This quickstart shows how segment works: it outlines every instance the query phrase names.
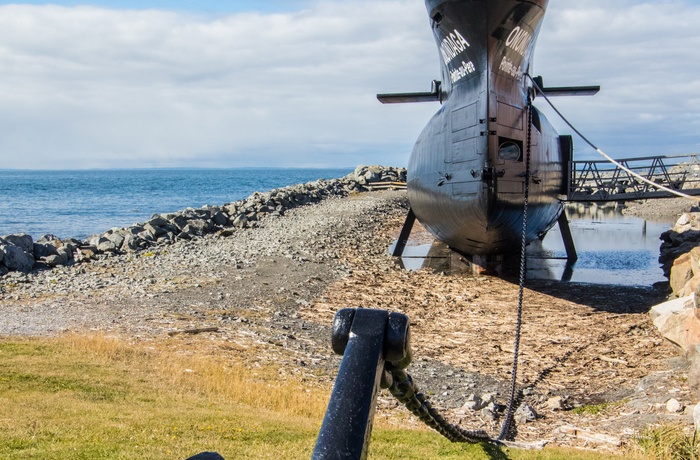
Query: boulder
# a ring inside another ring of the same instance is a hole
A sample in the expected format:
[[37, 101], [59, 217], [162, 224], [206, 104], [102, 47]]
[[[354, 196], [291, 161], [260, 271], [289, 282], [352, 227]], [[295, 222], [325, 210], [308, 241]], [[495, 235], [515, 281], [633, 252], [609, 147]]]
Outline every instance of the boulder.
[[152, 216], [152, 218], [145, 224], [149, 224], [154, 227], [164, 227], [169, 224], [169, 220], [164, 217], [156, 214]]
[[34, 242], [31, 236], [27, 234], [11, 234], [13, 235], [8, 235], [2, 238], [9, 244], [20, 248], [28, 254], [33, 255], [34, 246]]
[[232, 225], [236, 227], [243, 228], [245, 228], [247, 224], [248, 220], [245, 214], [240, 214], [233, 219]]
[[696, 315], [696, 307], [695, 294], [689, 296], [671, 300], [655, 306], [651, 308], [650, 315], [653, 322], [663, 337], [681, 348], [686, 354], [700, 345], [700, 321]]
[[170, 219], [170, 223], [175, 226], [178, 230], [182, 231], [188, 223], [188, 219], [183, 215], [177, 214], [179, 215], [177, 215]]
[[[691, 268], [693, 271], [693, 276], [697, 276], [700, 275], [700, 246], [696, 246], [691, 250], [689, 254], [690, 258]], [[700, 244], [700, 241], [697, 243]]]
[[678, 296], [686, 285], [693, 277], [693, 273], [691, 263], [691, 257], [689, 253], [681, 256], [674, 261], [670, 274], [670, 286], [676, 296]]
[[113, 243], [117, 248], [121, 248], [123, 244], [125, 237], [127, 233], [122, 230], [117, 230], [119, 231], [109, 232], [103, 236]]
[[98, 241], [96, 247], [99, 252], [116, 252], [118, 249], [117, 245], [112, 241], [107, 238], [102, 237]]
[[45, 263], [50, 267], [54, 267], [60, 265], [65, 265], [66, 261], [59, 255], [51, 255], [45, 258]]
[[46, 234], [42, 236], [37, 240], [36, 239], [36, 243], [51, 243], [55, 245], [56, 242], [60, 242], [61, 240], [60, 238], [55, 235], [51, 234]]
[[[152, 238], [158, 238], [168, 232], [163, 228], [159, 226], [152, 225], [151, 223], [147, 223], [143, 225], [144, 228], [144, 232], [146, 232], [151, 235]], [[167, 226], [167, 221], [166, 224]]]
[[54, 245], [47, 243], [34, 243], [33, 248], [33, 254], [34, 258], [38, 260], [38, 259], [45, 258], [52, 255], [57, 255], [58, 251]]
[[66, 264], [72, 260], [73, 260], [74, 256], [74, 250], [70, 250], [68, 246], [63, 246], [63, 247], [57, 249], [57, 254], [62, 260], [62, 264]]
[[212, 216], [212, 220], [216, 225], [221, 226], [227, 226], [231, 223], [230, 222], [228, 218], [223, 212], [219, 211]]
[[127, 234], [129, 235], [125, 235], [123, 242], [120, 249], [125, 252], [132, 251], [138, 249], [138, 241], [136, 237], [137, 236], [131, 235], [133, 234]]
[[78, 252], [78, 256], [79, 260], [88, 260], [93, 259], [97, 256], [98, 252], [97, 247], [90, 245], [86, 245], [88, 246], [83, 246], [79, 248]]
[[686, 297], [692, 295], [693, 293], [700, 298], [700, 276], [695, 276], [688, 281], [682, 290], [678, 293], [678, 297]]
[[16, 271], [25, 272], [31, 271], [35, 263], [33, 255], [25, 251], [20, 247], [12, 244], [8, 244], [1, 247], [0, 248], [4, 253], [4, 264], [7, 269]]
[[185, 233], [191, 236], [202, 236], [211, 231], [212, 225], [211, 221], [205, 220], [190, 220], [186, 226], [182, 229], [182, 233]]

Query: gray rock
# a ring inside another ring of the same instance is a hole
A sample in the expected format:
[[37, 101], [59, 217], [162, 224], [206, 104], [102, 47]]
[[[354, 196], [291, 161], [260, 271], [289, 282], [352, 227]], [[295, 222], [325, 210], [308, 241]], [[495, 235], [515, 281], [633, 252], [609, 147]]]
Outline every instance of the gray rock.
[[695, 406], [693, 411], [692, 413], [696, 432], [700, 430], [700, 403]]
[[229, 225], [230, 222], [228, 218], [223, 212], [219, 211], [220, 212], [216, 212], [212, 217], [212, 220], [216, 225], [221, 226], [225, 226]]
[[5, 253], [1, 246], [0, 249], [0, 263], [2, 263], [4, 261]]
[[12, 234], [4, 237], [5, 241], [10, 244], [18, 247], [28, 254], [33, 255], [34, 246], [34, 242], [31, 236], [26, 234]]
[[248, 220], [245, 214], [240, 214], [234, 218], [233, 223], [232, 221], [233, 226], [243, 228], [246, 226]]
[[97, 247], [92, 245], [87, 245], [89, 246], [84, 246], [79, 248], [78, 253], [78, 260], [89, 260], [93, 259], [97, 256], [98, 252]]
[[537, 413], [535, 411], [533, 407], [526, 403], [522, 403], [515, 413], [514, 416], [516, 423], [523, 424], [523, 423], [535, 421], [537, 417]]
[[487, 404], [484, 404], [481, 398], [478, 395], [472, 394], [468, 396], [466, 401], [462, 408], [472, 411], [482, 410]]
[[182, 229], [182, 233], [185, 233], [191, 236], [203, 236], [211, 230], [212, 226], [211, 221], [199, 220], [192, 220]]
[[555, 396], [548, 399], [545, 404], [548, 410], [553, 411], [558, 411], [565, 410], [565, 398], [561, 396]]
[[497, 409], [496, 404], [492, 402], [485, 407], [480, 411], [482, 417], [489, 420], [494, 420], [496, 419]]
[[96, 247], [99, 252], [113, 252], [117, 251], [118, 248], [116, 244], [112, 241], [106, 238], [100, 238]]
[[113, 242], [116, 247], [119, 248], [122, 246], [125, 238], [126, 232], [122, 230], [118, 230], [118, 231], [108, 233], [103, 236], [109, 240], [109, 241]]
[[66, 264], [74, 258], [74, 251], [70, 250], [68, 246], [64, 246], [62, 247], [57, 249], [57, 254], [62, 260], [62, 264]]
[[51, 234], [46, 234], [42, 236], [37, 240], [36, 239], [36, 243], [53, 243], [59, 241], [61, 241], [61, 239], [55, 235]]
[[178, 230], [182, 231], [188, 223], [188, 219], [183, 215], [176, 215], [176, 216], [171, 219], [170, 218], [170, 223], [174, 225], [174, 226], [178, 228]]
[[124, 237], [124, 240], [120, 249], [125, 252], [132, 251], [138, 249], [138, 241], [136, 237], [136, 236], [129, 234]]
[[38, 260], [38, 259], [45, 258], [49, 256], [58, 254], [56, 247], [54, 245], [46, 243], [34, 243], [33, 248], [33, 253], [34, 257]]
[[164, 227], [169, 224], [169, 220], [164, 217], [156, 214], [152, 216], [151, 220], [150, 220], [146, 223], [152, 225], [150, 226], [159, 227]]
[[683, 411], [684, 407], [677, 399], [673, 398], [672, 398], [667, 401], [666, 406], [666, 410], [670, 413], [679, 413]]
[[58, 255], [51, 255], [45, 258], [45, 263], [50, 267], [54, 267], [59, 265], [63, 265], [67, 262], [60, 256]]
[[157, 238], [165, 234], [166, 230], [161, 227], [152, 225], [153, 224], [147, 223], [142, 227], [144, 227], [144, 231], [148, 233], [153, 237], [151, 238]]
[[135, 235], [137, 241], [144, 241], [148, 243], [151, 243], [156, 241], [156, 240], [155, 236], [150, 232], [145, 230]]
[[27, 272], [31, 271], [34, 265], [34, 257], [30, 254], [24, 251], [21, 247], [10, 244], [0, 247], [0, 249], [5, 253], [4, 260], [4, 264], [8, 269], [23, 272]]

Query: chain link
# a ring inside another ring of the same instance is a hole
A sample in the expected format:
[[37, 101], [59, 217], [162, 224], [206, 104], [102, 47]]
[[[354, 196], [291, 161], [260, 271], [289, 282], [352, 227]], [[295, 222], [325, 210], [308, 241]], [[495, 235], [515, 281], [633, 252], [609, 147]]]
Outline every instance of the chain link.
[[465, 430], [456, 425], [447, 422], [444, 418], [432, 405], [427, 396], [420, 392], [417, 386], [410, 375], [403, 369], [390, 370], [392, 378], [392, 383], [389, 390], [396, 399], [403, 404], [416, 416], [427, 425], [435, 430], [452, 442], [477, 443], [485, 441], [492, 441], [491, 437], [483, 430], [475, 430], [473, 431]]
[[527, 138], [525, 166], [525, 183], [524, 196], [520, 267], [519, 289], [514, 344], [513, 360], [508, 402], [501, 431], [497, 439], [500, 441], [514, 436], [513, 415], [520, 398], [516, 396], [517, 378], [517, 374], [522, 323], [523, 300], [526, 271], [527, 221], [529, 195], [531, 152], [532, 120], [532, 105], [531, 92], [528, 90], [527, 121]]

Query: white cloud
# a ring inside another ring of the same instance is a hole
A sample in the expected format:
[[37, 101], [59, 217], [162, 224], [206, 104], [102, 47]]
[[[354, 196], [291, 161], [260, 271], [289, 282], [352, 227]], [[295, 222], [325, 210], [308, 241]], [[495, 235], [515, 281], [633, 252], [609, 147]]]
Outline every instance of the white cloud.
[[[588, 101], [581, 97], [555, 101], [599, 146], [615, 157], [700, 152], [700, 133], [698, 123], [700, 119], [700, 60], [695, 58], [700, 41], [697, 25], [700, 21], [700, 4], [683, 1], [657, 1], [593, 0], [584, 2], [551, 2], [539, 40], [536, 65], [550, 85], [601, 84], [601, 93]], [[557, 127], [563, 126], [555, 117], [550, 116]]]
[[[210, 15], [156, 10], [118, 10], [101, 8], [15, 5], [0, 6], [0, 167], [136, 167], [159, 166], [334, 165], [351, 166], [357, 163], [405, 164], [413, 142], [438, 105], [381, 106], [373, 96], [379, 92], [428, 90], [431, 79], [439, 78], [438, 60], [424, 6], [419, 0], [386, 0], [343, 2], [325, 0], [295, 13]], [[681, 1], [648, 2], [615, 0], [585, 2], [551, 2], [539, 42], [535, 65], [549, 85], [601, 83], [603, 90], [597, 97], [555, 101], [596, 141], [623, 154], [685, 152], [698, 142], [700, 83], [700, 61], [693, 58], [700, 43], [694, 24], [700, 23], [700, 7]]]

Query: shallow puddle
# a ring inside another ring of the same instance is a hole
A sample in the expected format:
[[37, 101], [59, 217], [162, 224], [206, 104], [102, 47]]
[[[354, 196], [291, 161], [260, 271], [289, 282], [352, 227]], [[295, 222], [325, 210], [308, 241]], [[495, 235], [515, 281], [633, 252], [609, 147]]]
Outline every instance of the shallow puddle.
[[[568, 207], [567, 212], [578, 258], [574, 264], [568, 264], [565, 249], [558, 226], [554, 226], [542, 241], [536, 241], [530, 244], [527, 250], [527, 276], [531, 279], [547, 279], [587, 283], [632, 286], [647, 286], [666, 280], [658, 262], [660, 243], [659, 236], [674, 224], [669, 221], [648, 221], [640, 218], [627, 216], [610, 207], [605, 208], [593, 205], [589, 206]], [[425, 267], [440, 271], [457, 272], [465, 271], [458, 255], [451, 253], [444, 244], [431, 239], [421, 225], [417, 224], [400, 261], [407, 270], [417, 270]], [[510, 273], [517, 269], [517, 256], [506, 261], [506, 271]]]
[[567, 265], [565, 249], [558, 226], [553, 227], [542, 241], [533, 242], [528, 248], [528, 277], [538, 279], [558, 279], [577, 282], [603, 284], [638, 286], [649, 286], [657, 282], [666, 281], [658, 261], [660, 244], [659, 235], [674, 225], [670, 222], [649, 221], [636, 217], [626, 216], [615, 210], [591, 206], [586, 208], [581, 207], [574, 213], [570, 207], [567, 211], [572, 234], [579, 259], [571, 266]]

